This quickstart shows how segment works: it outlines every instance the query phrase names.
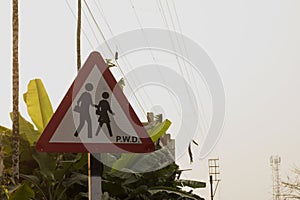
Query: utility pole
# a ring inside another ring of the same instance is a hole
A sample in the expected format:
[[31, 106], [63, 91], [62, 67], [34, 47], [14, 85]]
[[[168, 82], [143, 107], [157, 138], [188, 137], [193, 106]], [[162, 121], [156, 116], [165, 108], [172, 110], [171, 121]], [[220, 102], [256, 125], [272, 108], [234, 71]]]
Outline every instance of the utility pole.
[[[209, 174], [210, 188], [211, 200], [214, 200], [215, 195], [218, 187], [221, 180], [219, 176], [220, 176], [219, 158], [214, 158], [216, 159], [208, 159], [209, 170]], [[214, 183], [215, 181], [216, 185], [214, 187]]]

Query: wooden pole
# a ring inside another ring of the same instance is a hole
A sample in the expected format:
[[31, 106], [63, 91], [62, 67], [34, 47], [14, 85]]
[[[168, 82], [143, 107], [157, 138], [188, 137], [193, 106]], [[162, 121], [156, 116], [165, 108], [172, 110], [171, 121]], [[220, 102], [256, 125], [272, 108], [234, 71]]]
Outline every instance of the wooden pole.
[[77, 8], [78, 6], [77, 21], [77, 34], [76, 39], [77, 43], [76, 44], [77, 60], [77, 69], [79, 70], [81, 67], [81, 12], [82, 14], [81, 9], [81, 1], [83, 0], [78, 0], [78, 4]]
[[[88, 186], [89, 200], [101, 200], [102, 198], [102, 191], [101, 178], [103, 171], [103, 165], [100, 161], [101, 154], [94, 154], [88, 153]], [[77, 71], [79, 71], [81, 67], [81, 1], [83, 0], [78, 0], [78, 13], [77, 18], [78, 16], [77, 23], [77, 46], [76, 44], [77, 50]]]
[[13, 93], [12, 97], [13, 101], [13, 109], [12, 122], [13, 120], [12, 129], [12, 177], [15, 182], [15, 184], [18, 184], [19, 178], [19, 142], [20, 144], [19, 137], [19, 27], [18, 0], [13, 0], [13, 12], [12, 16], [13, 30], [13, 34], [12, 38], [13, 42], [12, 48], [13, 52], [12, 67], [12, 71], [13, 75], [12, 80]]

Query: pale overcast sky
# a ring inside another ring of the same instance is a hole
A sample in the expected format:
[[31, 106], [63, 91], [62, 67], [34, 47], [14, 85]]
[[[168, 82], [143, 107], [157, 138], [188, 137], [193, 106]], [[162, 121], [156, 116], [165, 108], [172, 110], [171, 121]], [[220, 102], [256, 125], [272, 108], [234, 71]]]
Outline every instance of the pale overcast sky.
[[[184, 178], [208, 181], [207, 158], [220, 157], [221, 183], [216, 199], [229, 200], [263, 200], [272, 199], [272, 183], [269, 159], [271, 155], [280, 155], [282, 159], [281, 174], [284, 179], [294, 165], [300, 166], [299, 154], [300, 128], [299, 121], [300, 83], [299, 74], [300, 56], [296, 55], [300, 52], [300, 0], [225, 0], [219, 1], [197, 0], [186, 1], [174, 0], [183, 33], [201, 46], [213, 61], [223, 81], [226, 98], [226, 116], [222, 136], [213, 152], [205, 159], [196, 158], [194, 164], [189, 164], [187, 155], [177, 160], [181, 167], [194, 169], [184, 174]], [[65, 0], [42, 1], [38, 0], [19, 1], [20, 7], [20, 104], [21, 113], [28, 118], [22, 96], [26, 89], [29, 79], [42, 78], [55, 110], [76, 75], [75, 43], [76, 29], [76, 22]], [[100, 0], [104, 14], [114, 35], [140, 28], [134, 12], [138, 15], [142, 27], [166, 28], [156, 0], [132, 0], [136, 12], [132, 8], [130, 0], [121, 1], [113, 0]], [[2, 71], [0, 75], [0, 88], [2, 95], [0, 121], [1, 125], [10, 126], [9, 113], [12, 109], [11, 96], [11, 2], [2, 0], [0, 4], [0, 64]], [[103, 41], [91, 18], [87, 16], [98, 39], [95, 38], [86, 18], [83, 16], [83, 27], [91, 43], [82, 35], [82, 60], [84, 61], [92, 50], [96, 49]], [[97, 13], [94, 0], [88, 0], [96, 18], [107, 39], [112, 36], [101, 14]], [[127, 57], [134, 64], [150, 63], [149, 54], [133, 54]], [[178, 116], [166, 108], [161, 108], [165, 110], [165, 117], [171, 119], [174, 125], [171, 130], [176, 133], [179, 126]], [[138, 97], [144, 100], [146, 109], [159, 105], [163, 107], [165, 97], [151, 105], [146, 94], [142, 93]], [[167, 55], [155, 53], [159, 61], [166, 65], [174, 63]], [[172, 29], [170, 16], [165, 1], [161, 0], [170, 28]], [[209, 200], [209, 187], [196, 191]], [[205, 119], [209, 121], [211, 113], [209, 108], [204, 108]], [[70, 7], [75, 10], [77, 1], [69, 0]], [[173, 20], [177, 22], [172, 4], [170, 3]], [[151, 90], [150, 96], [155, 96], [155, 91]], [[197, 147], [193, 148], [197, 156]], [[175, 27], [179, 32], [178, 23]], [[84, 11], [88, 14], [84, 4]], [[204, 106], [210, 104], [204, 102]], [[125, 71], [127, 66], [123, 66]]]

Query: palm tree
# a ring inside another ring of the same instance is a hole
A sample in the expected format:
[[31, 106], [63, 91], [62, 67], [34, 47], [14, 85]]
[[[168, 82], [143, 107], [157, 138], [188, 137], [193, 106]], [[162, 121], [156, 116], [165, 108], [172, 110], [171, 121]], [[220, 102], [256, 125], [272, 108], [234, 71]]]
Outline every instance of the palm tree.
[[13, 114], [12, 119], [13, 123], [12, 128], [12, 152], [13, 150], [12, 159], [12, 165], [13, 169], [12, 173], [12, 177], [15, 181], [17, 184], [19, 177], [19, 65], [18, 54], [19, 32], [19, 26], [18, 5], [18, 0], [13, 0], [13, 12], [12, 16], [13, 36], [13, 67], [12, 65], [13, 78], [12, 82], [13, 86], [13, 92], [12, 90], [13, 96]]
[[77, 24], [77, 70], [79, 70], [81, 66], [81, 0], [78, 0], [78, 7]]

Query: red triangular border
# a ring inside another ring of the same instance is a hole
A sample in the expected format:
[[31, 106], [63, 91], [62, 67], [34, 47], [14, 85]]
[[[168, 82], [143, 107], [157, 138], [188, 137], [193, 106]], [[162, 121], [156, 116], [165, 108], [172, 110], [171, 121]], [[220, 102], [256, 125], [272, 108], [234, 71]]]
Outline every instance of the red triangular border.
[[[117, 82], [99, 52], [92, 52], [83, 66], [67, 92], [59, 106], [43, 132], [36, 145], [36, 150], [44, 152], [62, 152], [103, 153], [123, 152], [142, 153], [153, 152], [155, 148], [154, 144], [125, 96], [123, 92], [117, 84]], [[111, 90], [112, 91], [132, 126], [136, 132], [142, 143], [126, 144], [102, 143], [98, 144], [94, 143], [57, 143], [49, 142], [69, 108], [72, 106], [72, 97], [77, 95], [95, 65], [97, 66], [108, 85]]]

